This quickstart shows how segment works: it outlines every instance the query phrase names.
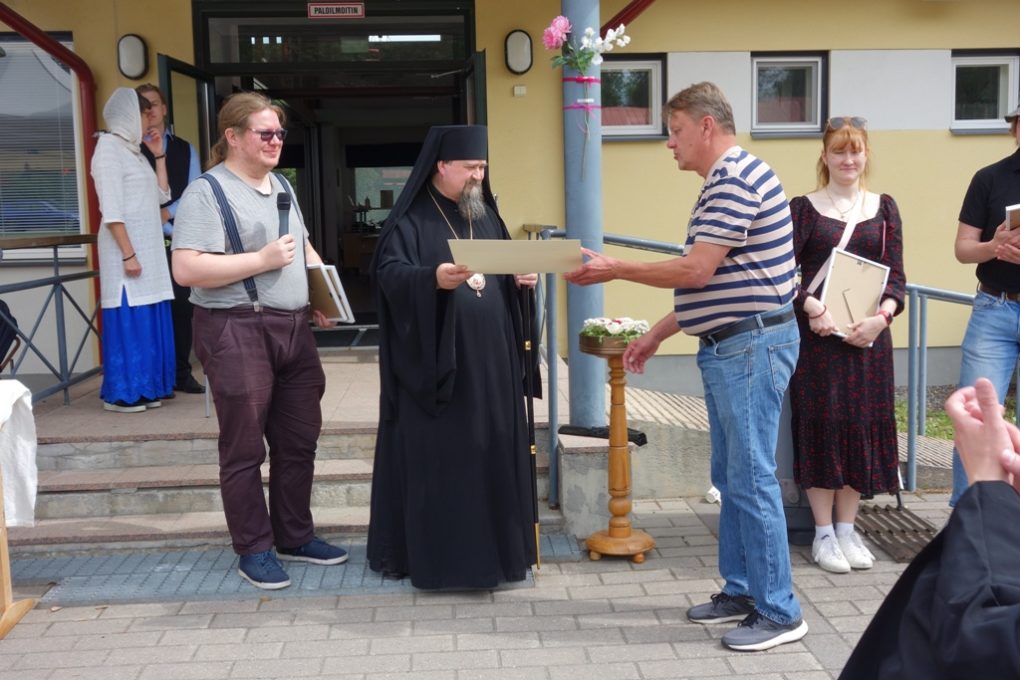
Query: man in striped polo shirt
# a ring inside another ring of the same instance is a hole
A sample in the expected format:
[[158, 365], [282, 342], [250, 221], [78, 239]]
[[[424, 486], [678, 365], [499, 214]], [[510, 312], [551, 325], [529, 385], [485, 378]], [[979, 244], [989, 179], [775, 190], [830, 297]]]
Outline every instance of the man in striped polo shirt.
[[726, 585], [710, 602], [688, 609], [688, 619], [705, 624], [740, 621], [739, 626], [722, 636], [723, 645], [736, 650], [762, 650], [801, 639], [808, 629], [793, 591], [785, 518], [775, 468], [775, 452], [783, 397], [799, 355], [799, 335], [791, 305], [794, 294], [795, 265], [790, 211], [782, 186], [769, 166], [737, 145], [731, 107], [717, 86], [703, 81], [678, 93], [665, 105], [670, 118], [668, 144], [681, 170], [694, 170], [705, 180], [689, 223], [684, 256], [657, 262], [623, 261], [583, 248], [588, 262], [566, 276], [568, 282], [584, 285], [620, 279], [674, 290], [674, 308], [645, 335], [630, 344], [623, 358], [628, 371], [639, 373], [664, 340], [682, 330], [701, 339], [697, 360], [702, 376], [710, 423], [712, 483], [722, 492], [719, 538], [719, 568]]

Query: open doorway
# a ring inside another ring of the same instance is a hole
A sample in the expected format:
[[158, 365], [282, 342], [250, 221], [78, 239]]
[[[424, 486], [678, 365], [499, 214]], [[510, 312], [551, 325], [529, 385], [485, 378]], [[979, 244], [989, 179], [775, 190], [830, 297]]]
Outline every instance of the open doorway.
[[429, 126], [484, 121], [484, 64], [474, 52], [474, 8], [471, 2], [442, 0], [366, 1], [363, 19], [308, 19], [307, 3], [286, 1], [251, 4], [205, 0], [194, 0], [197, 68], [212, 75], [217, 99], [239, 90], [257, 90], [280, 102], [287, 110], [289, 131], [279, 169], [293, 182], [314, 245], [326, 261], [336, 265], [359, 323], [374, 323], [374, 293], [367, 273], [380, 228], [404, 185]]

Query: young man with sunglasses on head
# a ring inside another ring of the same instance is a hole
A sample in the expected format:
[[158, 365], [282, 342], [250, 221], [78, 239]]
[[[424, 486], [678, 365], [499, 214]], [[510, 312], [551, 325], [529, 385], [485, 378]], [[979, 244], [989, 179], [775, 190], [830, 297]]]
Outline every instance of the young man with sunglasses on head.
[[582, 248], [589, 261], [565, 277], [569, 283], [585, 285], [620, 279], [674, 290], [674, 308], [645, 335], [629, 344], [623, 362], [628, 371], [641, 373], [663, 341], [681, 331], [701, 338], [697, 361], [702, 376], [710, 423], [712, 483], [722, 494], [719, 535], [719, 569], [726, 585], [711, 601], [688, 609], [687, 618], [700, 624], [741, 623], [722, 637], [723, 645], [739, 651], [759, 651], [802, 639], [808, 630], [792, 588], [791, 565], [775, 457], [783, 397], [798, 358], [800, 338], [793, 310], [795, 261], [790, 211], [782, 186], [769, 166], [737, 145], [732, 110], [723, 93], [712, 83], [700, 82], [669, 99], [669, 148], [680, 169], [694, 171], [705, 180], [689, 221], [684, 256], [657, 262], [622, 261]]
[[[961, 347], [962, 357], [959, 387], [972, 386], [978, 377], [990, 378], [1000, 400], [1004, 400], [1020, 353], [1020, 341], [1017, 330], [1020, 319], [1020, 229], [1010, 229], [1005, 219], [1005, 207], [1020, 204], [1020, 149], [1005, 158], [980, 170], [974, 175], [961, 208], [954, 249], [957, 260], [965, 264], [976, 264], [977, 290], [970, 318]], [[967, 487], [967, 478], [958, 454], [954, 449], [953, 466], [953, 490], [949, 505], [954, 506]], [[1004, 116], [1015, 144], [1020, 145], [1020, 131], [1018, 127], [1019, 108]]]
[[[221, 496], [234, 550], [239, 556], [239, 574], [259, 589], [285, 588], [291, 582], [278, 559], [329, 565], [347, 560], [346, 552], [315, 537], [310, 505], [315, 453], [322, 422], [320, 402], [326, 383], [309, 320], [324, 328], [332, 324], [318, 311], [309, 309], [306, 263], [322, 262], [309, 241], [301, 213], [284, 178], [271, 172], [278, 163], [286, 133], [283, 110], [258, 93], [237, 93], [226, 100], [218, 117], [219, 140], [213, 148], [213, 167], [185, 191], [177, 211], [172, 248], [174, 277], [192, 290], [195, 351], [207, 374], [220, 425], [219, 447]], [[269, 509], [264, 500], [260, 467], [266, 457], [265, 442], [270, 449]]]

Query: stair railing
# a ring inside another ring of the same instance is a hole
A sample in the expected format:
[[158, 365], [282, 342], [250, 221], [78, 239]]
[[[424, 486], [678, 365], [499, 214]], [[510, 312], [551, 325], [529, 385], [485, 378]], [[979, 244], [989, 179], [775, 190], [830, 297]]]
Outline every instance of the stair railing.
[[[917, 437], [925, 433], [927, 400], [928, 301], [932, 300], [972, 306], [974, 295], [907, 283], [906, 288], [907, 293], [908, 333], [908, 369], [907, 402], [908, 426], [906, 491], [916, 491]], [[542, 313], [538, 321], [544, 333], [544, 341], [539, 344], [547, 365], [549, 386], [547, 390], [549, 427], [548, 433], [549, 467], [549, 506], [555, 508], [559, 505], [558, 491], [559, 469], [558, 446], [558, 394], [556, 388], [558, 378], [557, 315], [556, 274], [546, 274], [543, 282], [541, 276], [537, 290], [538, 306]], [[683, 247], [673, 243], [609, 234], [604, 234], [602, 243], [670, 255], [683, 255]], [[551, 225], [527, 224], [523, 227], [529, 238], [563, 238], [567, 235], [564, 229]], [[1017, 416], [1020, 424], [1020, 407]]]

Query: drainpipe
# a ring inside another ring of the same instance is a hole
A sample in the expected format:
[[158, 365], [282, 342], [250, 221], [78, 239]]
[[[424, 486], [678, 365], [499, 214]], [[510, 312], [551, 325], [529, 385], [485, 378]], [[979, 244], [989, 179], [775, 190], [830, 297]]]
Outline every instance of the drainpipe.
[[[574, 70], [563, 67], [563, 117], [566, 238], [580, 240], [583, 246], [596, 251], [603, 251], [602, 157], [600, 101], [600, 66], [592, 66], [584, 78]], [[585, 319], [603, 315], [603, 285], [579, 286], [567, 283], [567, 292], [569, 388], [570, 392], [569, 421], [571, 425], [586, 428], [606, 427], [605, 393], [606, 367], [604, 359], [580, 352], [578, 335]], [[573, 41], [578, 41], [585, 28], [599, 26], [599, 0], [561, 0], [562, 13], [571, 21]]]
[[[79, 102], [83, 132], [83, 146], [85, 153], [85, 165], [86, 199], [90, 233], [96, 233], [101, 219], [95, 187], [89, 168], [96, 144], [94, 134], [97, 129], [97, 120], [94, 95], [96, 88], [95, 78], [86, 63], [77, 55], [62, 45], [36, 26], [15, 12], [4, 3], [0, 2], [0, 21], [10, 27], [74, 71], [78, 79], [79, 89]], [[100, 298], [99, 279], [95, 278], [93, 284], [96, 300]], [[92, 261], [98, 263], [97, 246], [94, 242], [91, 246]]]
[[604, 37], [608, 29], [612, 28], [614, 29], [621, 24], [629, 26], [636, 17], [655, 2], [655, 0], [631, 0], [631, 2], [604, 24], [600, 30], [600, 34]]

